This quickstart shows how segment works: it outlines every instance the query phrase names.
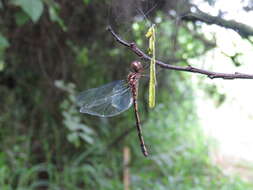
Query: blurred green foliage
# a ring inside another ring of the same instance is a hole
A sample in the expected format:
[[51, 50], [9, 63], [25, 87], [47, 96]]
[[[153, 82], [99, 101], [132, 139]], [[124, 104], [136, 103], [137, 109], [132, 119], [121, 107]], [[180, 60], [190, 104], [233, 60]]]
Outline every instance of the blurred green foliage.
[[32, 21], [36, 23], [39, 19], [43, 12], [43, 2], [40, 0], [31, 1], [29, 0], [12, 0], [12, 3], [15, 5], [20, 7], [32, 20]]
[[[75, 96], [82, 90], [101, 85], [113, 80], [126, 78], [130, 62], [137, 58], [130, 52], [117, 44], [109, 33], [105, 31], [109, 9], [104, 8], [111, 2], [103, 0], [54, 1], [50, 0], [40, 1], [16, 0], [7, 3], [2, 9], [4, 18], [0, 38], [0, 99], [1, 103], [0, 116], [0, 189], [7, 190], [16, 189], [20, 190], [39, 189], [107, 189], [123, 189], [122, 181], [123, 163], [122, 146], [129, 146], [131, 150], [131, 183], [132, 189], [170, 189], [185, 190], [218, 189], [241, 190], [252, 189], [251, 185], [237, 178], [224, 176], [220, 170], [211, 164], [208, 154], [208, 141], [204, 136], [198, 123], [194, 105], [195, 98], [189, 74], [172, 71], [165, 72], [160, 71], [158, 75], [158, 88], [157, 107], [153, 110], [146, 110], [148, 80], [144, 78], [141, 82], [139, 95], [140, 109], [145, 139], [150, 151], [150, 157], [144, 158], [141, 153], [135, 129], [135, 123], [132, 109], [114, 118], [99, 118], [80, 114], [75, 104]], [[167, 19], [162, 11], [157, 10], [152, 17], [157, 26], [157, 48], [158, 58], [162, 60], [174, 60], [174, 64], [187, 64], [187, 59], [196, 57], [204, 53], [211, 48], [198, 36], [196, 39], [196, 31]], [[130, 22], [125, 26], [118, 24], [117, 32], [125, 38], [136, 42], [143, 50], [147, 50], [147, 43], [144, 36], [148, 27], [146, 20]]]

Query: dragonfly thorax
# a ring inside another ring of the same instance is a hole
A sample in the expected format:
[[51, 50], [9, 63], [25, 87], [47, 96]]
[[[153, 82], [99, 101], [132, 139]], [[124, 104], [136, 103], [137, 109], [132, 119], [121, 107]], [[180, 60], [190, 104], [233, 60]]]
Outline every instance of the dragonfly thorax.
[[133, 61], [131, 64], [131, 70], [132, 68], [134, 72], [139, 73], [143, 72], [144, 70], [143, 66], [142, 66], [141, 62], [137, 61]]

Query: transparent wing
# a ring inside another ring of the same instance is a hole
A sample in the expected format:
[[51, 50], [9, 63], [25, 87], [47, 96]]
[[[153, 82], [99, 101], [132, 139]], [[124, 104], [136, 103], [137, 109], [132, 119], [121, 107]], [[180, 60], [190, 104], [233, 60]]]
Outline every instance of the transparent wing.
[[80, 107], [80, 112], [102, 117], [109, 117], [117, 115], [129, 109], [133, 102], [132, 97], [131, 91], [127, 84], [125, 80], [118, 80], [120, 81], [115, 81], [111, 83], [101, 86], [97, 88], [90, 89], [79, 94], [77, 98], [77, 103], [81, 108]]

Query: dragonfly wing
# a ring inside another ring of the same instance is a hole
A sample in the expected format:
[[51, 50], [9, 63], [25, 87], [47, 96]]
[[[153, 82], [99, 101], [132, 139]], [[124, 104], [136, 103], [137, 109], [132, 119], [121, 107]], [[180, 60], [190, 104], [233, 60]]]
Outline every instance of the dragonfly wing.
[[117, 115], [123, 112], [128, 109], [133, 104], [132, 95], [127, 83], [123, 80], [120, 81], [116, 81], [102, 86], [97, 88], [91, 89], [88, 90], [81, 93], [77, 98], [77, 102], [80, 107], [80, 112], [102, 117], [109, 117]]

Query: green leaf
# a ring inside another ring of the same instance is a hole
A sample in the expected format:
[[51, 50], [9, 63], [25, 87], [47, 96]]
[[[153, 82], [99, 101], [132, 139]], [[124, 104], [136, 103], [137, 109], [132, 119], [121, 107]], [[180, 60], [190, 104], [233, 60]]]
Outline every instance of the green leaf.
[[43, 12], [43, 4], [41, 0], [15, 0], [14, 3], [15, 5], [20, 6], [25, 13], [31, 18], [33, 22], [37, 22], [42, 14]]
[[84, 4], [86, 4], [86, 5], [90, 3], [90, 0], [83, 0]]
[[80, 145], [80, 141], [79, 138], [78, 133], [72, 133], [68, 135], [67, 134], [67, 138], [70, 143], [72, 143], [77, 147], [81, 146]]
[[89, 53], [87, 48], [85, 47], [81, 49], [77, 56], [77, 63], [80, 64], [86, 65], [89, 64], [89, 54], [88, 56]]
[[64, 30], [62, 31], [67, 31], [67, 29], [64, 23], [64, 21], [60, 18], [59, 13], [59, 7], [57, 6], [50, 6], [49, 8], [49, 12], [50, 20], [59, 24], [59, 26]]
[[15, 16], [15, 20], [17, 25], [20, 26], [21, 26], [27, 23], [30, 19], [27, 14], [26, 14], [22, 11], [20, 11], [16, 13]]
[[4, 49], [9, 47], [10, 44], [9, 43], [7, 39], [0, 33], [0, 49]]

